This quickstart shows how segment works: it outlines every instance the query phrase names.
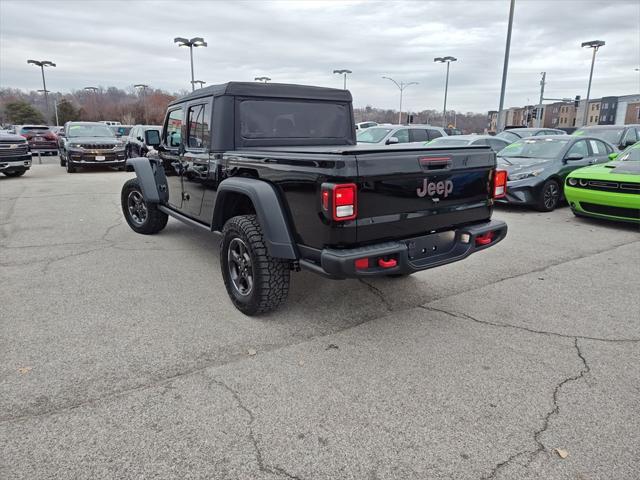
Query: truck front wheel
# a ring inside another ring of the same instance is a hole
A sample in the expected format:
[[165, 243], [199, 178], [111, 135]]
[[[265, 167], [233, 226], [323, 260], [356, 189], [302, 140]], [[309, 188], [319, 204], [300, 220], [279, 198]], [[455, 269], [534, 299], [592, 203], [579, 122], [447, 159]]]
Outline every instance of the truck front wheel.
[[234, 306], [247, 315], [256, 315], [275, 310], [286, 301], [289, 289], [290, 269], [287, 261], [274, 258], [268, 255], [261, 227], [255, 215], [244, 215], [234, 217], [227, 221], [223, 229], [220, 252], [220, 262], [225, 286]]
[[127, 180], [123, 186], [121, 194], [121, 205], [125, 218], [131, 229], [140, 234], [154, 234], [164, 229], [168, 221], [168, 215], [158, 209], [156, 204], [149, 204], [145, 201], [140, 187], [137, 178]]

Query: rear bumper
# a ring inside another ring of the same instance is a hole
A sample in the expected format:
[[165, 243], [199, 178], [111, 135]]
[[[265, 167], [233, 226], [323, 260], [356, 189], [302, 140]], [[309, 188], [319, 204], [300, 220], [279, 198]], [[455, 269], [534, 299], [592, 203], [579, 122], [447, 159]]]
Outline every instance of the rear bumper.
[[30, 168], [32, 163], [31, 154], [27, 154], [14, 157], [10, 159], [4, 159], [0, 158], [0, 172], [10, 172], [26, 170]]
[[496, 203], [529, 205], [537, 203], [539, 193], [539, 189], [541, 184], [539, 180], [526, 179], [512, 182], [507, 182], [507, 188], [505, 197], [496, 200]]
[[[473, 253], [491, 247], [504, 239], [507, 233], [507, 223], [497, 220], [493, 220], [470, 225], [445, 233], [454, 239], [445, 240], [443, 232], [412, 238], [349, 249], [325, 249], [321, 251], [319, 264], [303, 260], [299, 263], [302, 267], [333, 278], [353, 278], [377, 276], [383, 276], [391, 274], [408, 274], [462, 260]], [[475, 238], [493, 232], [494, 236], [490, 243], [477, 246]], [[356, 269], [355, 260], [368, 258], [369, 268]], [[389, 264], [390, 260], [395, 260], [395, 266], [382, 267], [381, 263]]]

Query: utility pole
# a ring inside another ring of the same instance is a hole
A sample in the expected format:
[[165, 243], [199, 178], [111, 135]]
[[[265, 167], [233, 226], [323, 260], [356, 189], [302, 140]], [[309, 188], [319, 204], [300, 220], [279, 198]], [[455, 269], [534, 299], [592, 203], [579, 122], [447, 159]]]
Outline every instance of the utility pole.
[[51, 121], [50, 120], [50, 112], [48, 98], [48, 91], [46, 87], [46, 84], [44, 71], [44, 67], [56, 67], [56, 64], [50, 61], [46, 60], [39, 61], [30, 59], [26, 63], [35, 65], [41, 68], [42, 77], [43, 85], [43, 90], [44, 94], [47, 113], [47, 122]]
[[605, 45], [605, 41], [595, 40], [594, 41], [582, 42], [581, 47], [585, 47], [592, 48], [593, 52], [591, 65], [589, 78], [588, 87], [584, 110], [583, 114], [582, 125], [587, 125], [587, 119], [591, 87], [596, 53], [600, 47]]
[[514, 12], [515, 0], [510, 0], [510, 10], [509, 15], [507, 35], [502, 77], [501, 90], [498, 113], [498, 120], [497, 131], [499, 132], [503, 130], [504, 126], [504, 120], [502, 114], [504, 103], [509, 57]]
[[418, 84], [418, 82], [411, 82], [405, 83], [401, 81], [400, 83], [389, 77], [384, 76], [381, 78], [386, 79], [391, 81], [399, 88], [400, 92], [400, 103], [399, 112], [398, 123], [401, 124], [402, 114], [402, 107], [403, 91], [409, 86]]
[[542, 125], [542, 121], [543, 105], [542, 105], [544, 97], [544, 92], [546, 80], [546, 72], [541, 72], [541, 76], [540, 85], [541, 86], [539, 103], [537, 109], [538, 107], [537, 118], [537, 126], [539, 129]]
[[346, 87], [347, 75], [352, 73], [352, 71], [347, 69], [336, 69], [338, 70], [333, 70], [333, 73], [336, 74], [342, 75], [344, 76], [343, 81], [343, 89], [346, 90]]

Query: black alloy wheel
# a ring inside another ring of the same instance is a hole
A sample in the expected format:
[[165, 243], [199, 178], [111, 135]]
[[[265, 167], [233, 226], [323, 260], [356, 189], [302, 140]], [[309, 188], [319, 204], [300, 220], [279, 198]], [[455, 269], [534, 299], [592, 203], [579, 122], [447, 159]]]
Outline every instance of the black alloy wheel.
[[561, 192], [560, 187], [557, 181], [552, 179], [545, 182], [541, 190], [540, 196], [537, 207], [539, 211], [549, 212], [554, 210], [558, 205], [560, 201], [561, 196]]

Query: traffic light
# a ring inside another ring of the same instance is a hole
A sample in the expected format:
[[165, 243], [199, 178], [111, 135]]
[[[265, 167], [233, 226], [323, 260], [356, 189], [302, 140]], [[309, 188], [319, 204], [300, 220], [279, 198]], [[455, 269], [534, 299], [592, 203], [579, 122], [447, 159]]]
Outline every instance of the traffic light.
[[538, 109], [536, 108], [535, 107], [532, 111], [532, 117], [533, 119], [537, 119], [537, 115]]
[[408, 124], [412, 124], [414, 121], [414, 116], [413, 114], [409, 114], [408, 117]]
[[574, 102], [574, 108], [576, 108], [577, 109], [579, 105], [581, 97], [580, 95], [576, 95]]

